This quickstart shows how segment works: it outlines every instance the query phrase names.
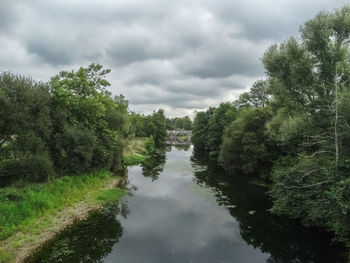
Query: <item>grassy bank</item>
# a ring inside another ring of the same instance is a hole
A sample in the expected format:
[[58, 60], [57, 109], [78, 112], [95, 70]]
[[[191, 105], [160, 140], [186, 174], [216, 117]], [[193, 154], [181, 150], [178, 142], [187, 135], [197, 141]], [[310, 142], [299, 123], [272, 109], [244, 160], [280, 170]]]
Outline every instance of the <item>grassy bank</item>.
[[176, 139], [180, 142], [185, 142], [188, 138], [188, 136], [184, 134], [179, 134], [181, 135], [176, 136]]
[[126, 143], [127, 143], [127, 148], [126, 146], [123, 156], [124, 154], [124, 164], [128, 166], [136, 165], [142, 163], [147, 157], [147, 151], [144, 144], [147, 138], [145, 137], [136, 137], [138, 138], [133, 138], [128, 140]]
[[148, 157], [145, 155], [139, 155], [141, 154], [133, 153], [135, 154], [130, 154], [124, 157], [124, 163], [126, 166], [130, 166], [137, 165], [143, 162]]
[[[46, 183], [38, 184], [29, 184], [23, 187], [8, 187], [0, 189], [0, 263], [24, 262], [25, 258], [31, 253], [37, 249], [44, 243], [52, 238], [58, 233], [76, 221], [87, 217], [91, 212], [100, 208], [107, 202], [116, 201], [124, 195], [125, 191], [115, 187], [122, 178], [113, 176], [109, 172], [103, 171], [92, 174], [88, 174], [76, 176], [69, 176], [56, 179]], [[127, 144], [124, 154], [124, 163], [129, 166], [138, 164], [144, 161], [147, 157], [144, 143], [147, 138], [134, 138], [125, 142]]]
[[17, 262], [22, 262], [28, 254], [37, 248], [43, 243], [51, 238], [60, 231], [75, 221], [85, 217], [93, 210], [101, 208], [106, 202], [118, 200], [126, 192], [123, 190], [114, 186], [122, 179], [111, 175], [107, 172], [102, 171], [94, 174], [89, 174], [77, 176], [63, 177], [47, 183], [39, 184], [31, 184], [21, 188], [13, 188], [9, 187], [0, 189], [0, 263]]

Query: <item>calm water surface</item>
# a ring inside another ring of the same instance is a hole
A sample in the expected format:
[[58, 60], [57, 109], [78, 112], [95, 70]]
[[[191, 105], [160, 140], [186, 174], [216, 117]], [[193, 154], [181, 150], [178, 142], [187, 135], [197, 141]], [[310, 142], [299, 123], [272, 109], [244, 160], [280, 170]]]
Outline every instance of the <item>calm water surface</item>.
[[197, 160], [192, 156], [192, 149], [173, 149], [152, 159], [142, 166], [128, 168], [128, 187], [132, 193], [121, 202], [113, 205], [70, 228], [44, 247], [31, 262], [76, 262], [133, 263], [196, 262], [200, 263], [233, 262], [237, 263], [274, 262], [346, 262], [342, 259], [343, 251], [340, 246], [332, 245], [330, 236], [316, 229], [305, 228], [299, 224], [283, 218], [273, 216], [266, 211], [271, 206], [262, 187], [251, 184], [237, 175], [229, 178], [218, 168], [206, 165], [199, 165]]

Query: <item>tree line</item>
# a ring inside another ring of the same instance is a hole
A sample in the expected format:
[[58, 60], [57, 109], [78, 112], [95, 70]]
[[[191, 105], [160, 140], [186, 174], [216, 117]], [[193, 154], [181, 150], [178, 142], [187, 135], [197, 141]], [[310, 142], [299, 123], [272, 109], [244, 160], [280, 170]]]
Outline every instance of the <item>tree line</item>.
[[242, 94], [237, 101], [224, 103], [217, 107], [213, 107], [204, 112], [198, 112], [194, 119], [192, 140], [196, 152], [202, 152], [216, 161], [231, 173], [243, 175], [256, 176], [270, 181], [272, 185], [269, 192], [273, 202], [272, 212], [302, 219], [305, 223], [324, 227], [335, 232], [338, 238], [349, 243], [350, 231], [350, 86], [349, 78], [350, 68], [349, 45], [350, 39], [350, 6], [328, 13], [323, 11], [300, 27], [300, 38], [291, 37], [279, 45], [275, 44], [268, 48], [262, 59], [266, 74], [266, 79], [255, 82], [250, 91]]
[[128, 102], [123, 95], [114, 96], [106, 89], [111, 85], [105, 78], [110, 71], [109, 69], [103, 69], [101, 65], [92, 64], [86, 68], [81, 68], [76, 71], [63, 71], [51, 78], [49, 82], [37, 82], [31, 78], [6, 72], [0, 74], [0, 187], [17, 182], [41, 182], [55, 176], [79, 174], [99, 170], [108, 170], [112, 172], [120, 172], [123, 168], [123, 152], [126, 138], [137, 135], [142, 131], [144, 136], [151, 136], [157, 146], [164, 144], [166, 140], [166, 119], [163, 110], [159, 110], [151, 115], [139, 117], [143, 123], [142, 129], [135, 124], [138, 115], [128, 112]]
[[184, 116], [186, 117], [179, 117], [171, 118], [167, 118], [166, 121], [167, 130], [192, 130], [192, 125], [193, 125], [192, 121], [189, 116]]
[[158, 111], [154, 111], [152, 115], [145, 115], [132, 112], [130, 115], [130, 119], [131, 127], [129, 135], [137, 137], [150, 137], [151, 141], [155, 144], [156, 147], [161, 147], [165, 142], [167, 138], [166, 118], [164, 114], [164, 110], [160, 109]]

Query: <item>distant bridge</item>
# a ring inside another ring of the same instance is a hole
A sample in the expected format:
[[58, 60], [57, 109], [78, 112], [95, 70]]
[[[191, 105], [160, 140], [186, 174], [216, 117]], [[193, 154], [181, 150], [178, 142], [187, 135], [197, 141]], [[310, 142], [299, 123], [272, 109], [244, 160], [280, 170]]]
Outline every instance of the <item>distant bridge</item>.
[[[192, 131], [190, 130], [168, 130], [168, 139], [166, 143], [172, 145], [190, 145], [191, 143]], [[178, 137], [179, 135], [183, 135], [187, 136], [186, 140], [179, 140]]]

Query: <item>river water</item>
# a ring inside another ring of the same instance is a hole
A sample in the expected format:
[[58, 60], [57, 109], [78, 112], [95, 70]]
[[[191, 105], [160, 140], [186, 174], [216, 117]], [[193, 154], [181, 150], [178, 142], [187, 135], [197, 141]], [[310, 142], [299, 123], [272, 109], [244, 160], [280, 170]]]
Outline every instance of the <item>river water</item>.
[[147, 263], [198, 262], [218, 263], [223, 262], [248, 263], [263, 262], [273, 263], [296, 262], [345, 262], [342, 256], [344, 251], [341, 246], [332, 244], [330, 235], [316, 229], [303, 227], [299, 223], [269, 214], [267, 210], [271, 205], [265, 193], [266, 188], [250, 183], [251, 180], [239, 175], [228, 176], [217, 167], [201, 163], [192, 155], [192, 148], [183, 149], [173, 148], [150, 159], [143, 166], [135, 166], [128, 169], [128, 187], [131, 193], [118, 203], [110, 206], [103, 211], [91, 215], [88, 219], [78, 223], [60, 235], [41, 249], [30, 262], [52, 263], [61, 262]]

